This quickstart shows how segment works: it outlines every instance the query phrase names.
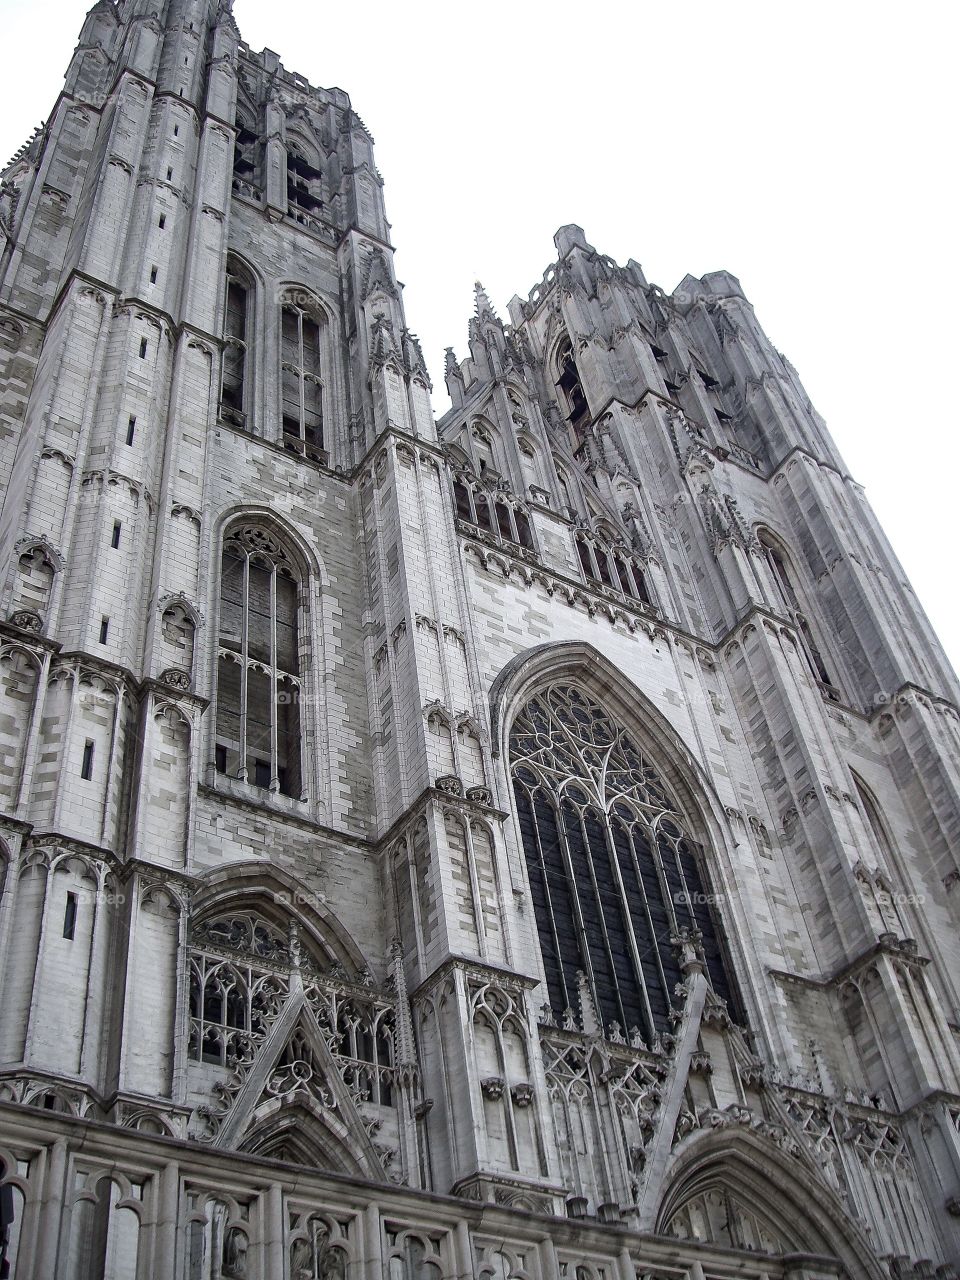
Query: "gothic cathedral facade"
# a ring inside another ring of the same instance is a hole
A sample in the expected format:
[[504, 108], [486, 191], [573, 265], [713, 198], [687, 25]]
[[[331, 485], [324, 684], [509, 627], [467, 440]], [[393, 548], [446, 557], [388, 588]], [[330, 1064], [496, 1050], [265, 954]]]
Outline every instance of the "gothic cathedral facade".
[[0, 1165], [5, 1263], [15, 1280], [900, 1280], [956, 1277], [960, 1254], [960, 690], [870, 508], [788, 361], [772, 347], [732, 274], [689, 277], [670, 295], [593, 249], [577, 225], [557, 232], [557, 260], [503, 321], [478, 285], [466, 359], [446, 354], [451, 410], [436, 422], [422, 352], [405, 322], [371, 136], [343, 91], [320, 89], [242, 42], [228, 0], [99, 0], [90, 11], [54, 111], [4, 170], [0, 209]]

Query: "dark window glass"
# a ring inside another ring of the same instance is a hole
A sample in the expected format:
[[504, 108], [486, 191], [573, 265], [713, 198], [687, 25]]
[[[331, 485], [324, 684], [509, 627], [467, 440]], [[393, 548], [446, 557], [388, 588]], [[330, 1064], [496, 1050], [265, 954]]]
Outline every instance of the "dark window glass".
[[669, 1030], [675, 988], [682, 978], [674, 942], [678, 929], [699, 930], [705, 964], [714, 989], [724, 999], [735, 1000], [725, 964], [723, 942], [699, 859], [650, 762], [592, 699], [575, 687], [554, 685], [532, 698], [516, 718], [510, 738], [511, 765], [519, 823], [551, 1006], [557, 1015], [578, 1008], [578, 985], [585, 980], [604, 1028], [615, 1022], [625, 1034], [638, 1027], [648, 1043]]

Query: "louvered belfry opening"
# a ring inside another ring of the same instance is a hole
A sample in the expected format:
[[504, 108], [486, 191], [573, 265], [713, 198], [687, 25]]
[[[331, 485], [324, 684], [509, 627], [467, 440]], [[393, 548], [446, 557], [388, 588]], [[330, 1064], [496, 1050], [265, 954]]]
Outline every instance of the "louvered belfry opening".
[[677, 1002], [673, 991], [682, 978], [672, 940], [683, 927], [700, 930], [710, 981], [718, 996], [730, 1001], [733, 993], [723, 953], [723, 941], [698, 847], [684, 830], [683, 820], [651, 763], [630, 738], [587, 693], [567, 683], [556, 683], [532, 696], [515, 719], [510, 739], [511, 772], [552, 1011], [561, 1018], [568, 1009], [580, 1013], [579, 985], [584, 975], [605, 1032], [615, 1023], [622, 1033], [638, 1028], [647, 1043], [672, 1029], [669, 1014]]

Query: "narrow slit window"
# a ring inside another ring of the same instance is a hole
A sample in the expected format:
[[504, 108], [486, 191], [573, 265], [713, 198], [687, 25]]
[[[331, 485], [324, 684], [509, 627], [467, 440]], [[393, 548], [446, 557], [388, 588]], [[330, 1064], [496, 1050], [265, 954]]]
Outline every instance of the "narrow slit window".
[[127, 427], [126, 442], [127, 446], [132, 446], [134, 443], [136, 428], [136, 424], [137, 420], [135, 416], [130, 416]]
[[81, 780], [92, 780], [93, 772], [95, 749], [95, 745], [92, 740], [87, 739], [84, 745], [81, 766]]
[[99, 636], [99, 644], [106, 644], [107, 642], [109, 630], [109, 619], [107, 616], [103, 616], [100, 621]]
[[166, 216], [162, 214], [159, 217], [158, 224], [160, 230], [164, 229], [166, 224]]
[[115, 549], [119, 548], [121, 540], [121, 532], [122, 526], [120, 521], [115, 521], [113, 525], [111, 537], [111, 547]]
[[64, 939], [74, 941], [78, 910], [77, 895], [73, 892], [67, 892], [66, 899], [62, 932]]
[[150, 283], [154, 285], [157, 281], [158, 275], [158, 269], [156, 266], [152, 266], [150, 272]]
[[148, 343], [146, 338], [142, 338], [140, 342], [139, 351], [139, 359], [146, 359], [148, 348]]

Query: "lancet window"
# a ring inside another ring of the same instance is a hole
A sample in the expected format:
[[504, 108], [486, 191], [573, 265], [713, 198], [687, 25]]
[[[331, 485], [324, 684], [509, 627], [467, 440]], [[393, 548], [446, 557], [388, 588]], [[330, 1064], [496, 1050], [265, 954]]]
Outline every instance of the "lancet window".
[[298, 147], [292, 145], [287, 152], [287, 189], [289, 213], [299, 219], [301, 213], [309, 215], [322, 209], [321, 189], [322, 173], [305, 158]]
[[517, 716], [510, 736], [510, 758], [516, 803], [551, 1007], [566, 1022], [581, 1005], [582, 986], [585, 982], [602, 1026], [616, 1038], [622, 1034], [651, 1043], [669, 1029], [674, 989], [682, 978], [673, 941], [683, 929], [699, 931], [708, 974], [718, 995], [727, 1000], [733, 994], [723, 954], [723, 943], [699, 851], [651, 762], [621, 727], [585, 692], [568, 684], [553, 684], [531, 698]]
[[302, 307], [288, 301], [281, 310], [281, 363], [283, 443], [288, 449], [322, 463], [328, 461], [323, 446], [323, 393], [321, 328], [316, 316]]
[[257, 134], [248, 121], [238, 118], [236, 124], [233, 169], [233, 189], [240, 194], [259, 200], [260, 192], [257, 185], [258, 181], [260, 142]]
[[523, 507], [514, 500], [509, 499], [502, 491], [486, 489], [467, 475], [458, 475], [454, 482], [454, 492], [457, 514], [460, 519], [481, 528], [499, 540], [532, 549], [534, 544], [529, 519]]
[[559, 372], [557, 384], [568, 421], [574, 433], [575, 443], [579, 443], [580, 434], [589, 421], [590, 417], [589, 408], [574, 357], [571, 343], [568, 338], [562, 344], [557, 354], [557, 365]]
[[588, 580], [594, 581], [644, 603], [651, 603], [642, 568], [624, 547], [611, 546], [583, 533], [578, 533], [576, 537], [578, 555], [584, 574]]
[[299, 605], [300, 581], [292, 559], [277, 538], [259, 526], [239, 526], [230, 531], [223, 545], [221, 573], [215, 762], [219, 772], [295, 798], [302, 798], [300, 702]]
[[250, 301], [252, 297], [252, 282], [247, 272], [233, 260], [229, 260], [227, 269], [224, 323], [224, 340], [220, 406], [221, 418], [242, 427], [246, 421], [246, 398], [249, 342], [248, 335]]
[[812, 672], [821, 685], [825, 694], [833, 701], [840, 701], [840, 696], [827, 667], [801, 601], [793, 572], [785, 553], [773, 537], [765, 530], [759, 530], [758, 537], [781, 603], [798, 630], [802, 639], [805, 656]]

